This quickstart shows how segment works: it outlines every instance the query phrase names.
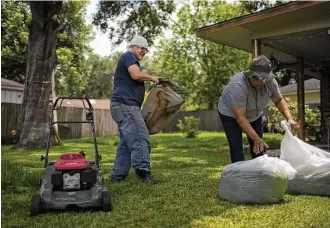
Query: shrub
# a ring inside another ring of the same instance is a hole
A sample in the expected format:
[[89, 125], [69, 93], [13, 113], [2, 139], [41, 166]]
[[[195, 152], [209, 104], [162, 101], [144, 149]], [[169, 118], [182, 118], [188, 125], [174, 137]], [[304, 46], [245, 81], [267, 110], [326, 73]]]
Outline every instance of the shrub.
[[[305, 128], [306, 140], [308, 141], [312, 141], [319, 140], [321, 135], [321, 116], [320, 111], [316, 108], [312, 109], [307, 105], [305, 105]], [[270, 115], [268, 126], [272, 131], [272, 132], [276, 131], [279, 132], [284, 133], [284, 131], [280, 125], [281, 120], [285, 119], [284, 118], [280, 112], [279, 112], [275, 106], [271, 106], [269, 107]], [[299, 119], [298, 118], [298, 107], [297, 103], [292, 101], [288, 98], [284, 98], [289, 106], [292, 115], [295, 120]]]
[[178, 122], [177, 127], [179, 128], [180, 132], [184, 133], [185, 137], [188, 138], [196, 138], [199, 133], [199, 131], [200, 119], [192, 116], [187, 116], [189, 117], [184, 117], [184, 121], [180, 120]]

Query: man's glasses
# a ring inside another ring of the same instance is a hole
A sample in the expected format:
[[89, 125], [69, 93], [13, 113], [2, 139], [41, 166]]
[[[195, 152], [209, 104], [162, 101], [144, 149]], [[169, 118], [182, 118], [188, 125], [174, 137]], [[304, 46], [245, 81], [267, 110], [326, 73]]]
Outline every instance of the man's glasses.
[[148, 48], [142, 47], [135, 45], [133, 45], [141, 49], [143, 52], [148, 53], [149, 53], [149, 52]]

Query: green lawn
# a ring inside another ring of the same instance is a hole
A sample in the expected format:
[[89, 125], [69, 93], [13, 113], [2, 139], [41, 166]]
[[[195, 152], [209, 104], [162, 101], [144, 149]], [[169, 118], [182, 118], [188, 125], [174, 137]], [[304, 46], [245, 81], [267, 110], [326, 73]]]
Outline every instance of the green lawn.
[[[108, 175], [112, 168], [115, 155], [117, 138], [99, 138], [99, 150], [103, 157], [101, 169], [101, 174], [105, 179], [105, 183], [112, 194], [113, 212], [108, 213], [87, 211], [83, 212], [53, 212], [34, 217], [29, 216], [31, 196], [37, 191], [36, 183], [44, 171], [40, 156], [44, 150], [25, 152], [27, 151], [13, 151], [7, 146], [2, 146], [2, 200], [1, 221], [2, 227], [40, 227], [44, 228], [53, 227], [176, 227], [300, 227], [330, 227], [330, 198], [314, 196], [297, 196], [285, 195], [283, 203], [272, 205], [237, 205], [223, 200], [217, 197], [220, 173], [223, 168], [230, 163], [227, 143], [223, 133], [202, 133], [198, 139], [186, 139], [180, 134], [159, 134], [152, 137], [152, 153], [151, 158], [153, 175], [165, 181], [162, 185], [153, 185], [143, 184], [136, 180], [133, 171], [123, 183], [113, 183], [108, 181]], [[91, 139], [65, 141], [62, 147], [52, 149], [50, 155], [51, 160], [57, 159], [60, 153], [68, 151], [77, 151], [84, 150], [88, 155], [89, 159], [93, 158]], [[266, 142], [273, 148], [279, 147], [281, 135], [266, 135]]]

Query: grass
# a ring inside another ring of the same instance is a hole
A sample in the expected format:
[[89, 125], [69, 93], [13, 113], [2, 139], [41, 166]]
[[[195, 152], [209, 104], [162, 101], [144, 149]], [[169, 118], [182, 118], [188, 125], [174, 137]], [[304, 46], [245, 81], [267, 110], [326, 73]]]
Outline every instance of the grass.
[[[44, 151], [13, 151], [7, 146], [2, 146], [2, 204], [1, 221], [2, 227], [123, 227], [286, 227], [330, 227], [330, 199], [326, 197], [285, 195], [283, 203], [271, 205], [237, 205], [223, 200], [217, 197], [220, 173], [223, 168], [230, 163], [227, 143], [223, 133], [203, 133], [196, 139], [184, 139], [181, 134], [159, 134], [152, 137], [152, 172], [155, 177], [162, 179], [165, 183], [160, 185], [149, 185], [138, 182], [132, 171], [124, 182], [114, 183], [108, 181], [108, 176], [113, 165], [118, 138], [98, 138], [99, 150], [103, 157], [101, 169], [101, 174], [105, 179], [105, 183], [112, 195], [113, 212], [108, 213], [91, 211], [75, 212], [51, 212], [35, 217], [29, 217], [31, 195], [37, 192], [36, 183], [44, 172], [40, 158]], [[51, 148], [50, 160], [56, 160], [61, 153], [68, 151], [77, 151], [84, 150], [87, 154], [88, 159], [93, 159], [91, 139], [66, 140], [63, 147]], [[282, 137], [281, 135], [265, 135], [266, 141], [273, 148], [278, 148]]]

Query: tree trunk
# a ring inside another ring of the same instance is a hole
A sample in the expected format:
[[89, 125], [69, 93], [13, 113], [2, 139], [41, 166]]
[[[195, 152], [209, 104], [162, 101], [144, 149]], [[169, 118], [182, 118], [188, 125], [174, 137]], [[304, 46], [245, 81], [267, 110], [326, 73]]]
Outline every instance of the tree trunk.
[[41, 147], [45, 147], [47, 141], [47, 137], [49, 133], [49, 99], [51, 91], [51, 75], [57, 60], [55, 51], [57, 36], [57, 31], [59, 26], [59, 22], [57, 17], [61, 10], [62, 2], [58, 1], [51, 1], [47, 2], [43, 1], [32, 1], [30, 3], [32, 15], [32, 18], [29, 30], [28, 53], [24, 97], [23, 109], [21, 121], [21, 133], [18, 145], [19, 148], [30, 149]]

